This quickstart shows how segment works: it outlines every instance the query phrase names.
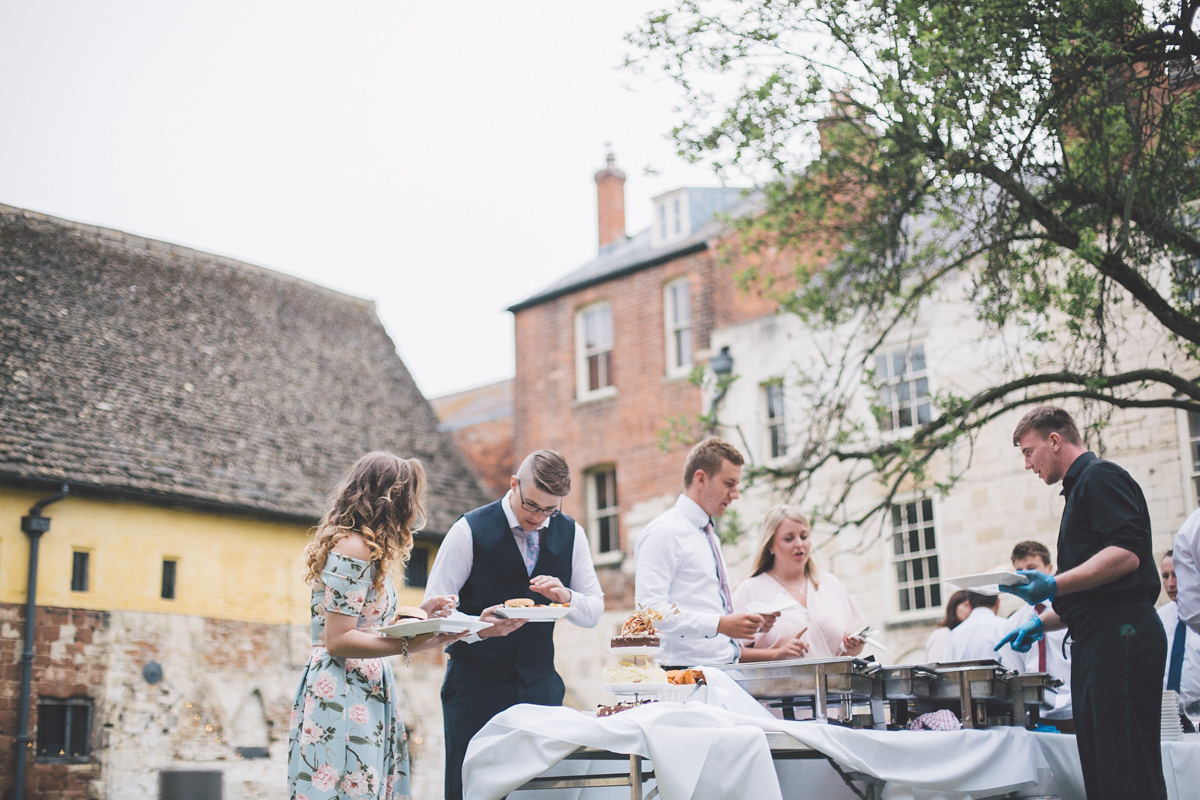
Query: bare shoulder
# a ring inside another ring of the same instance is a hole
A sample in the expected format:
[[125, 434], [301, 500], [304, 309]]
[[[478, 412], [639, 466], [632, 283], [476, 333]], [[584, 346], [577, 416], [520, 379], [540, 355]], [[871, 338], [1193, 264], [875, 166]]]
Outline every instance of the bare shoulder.
[[359, 533], [351, 532], [336, 543], [332, 549], [333, 552], [356, 559], [364, 561], [371, 561], [371, 551], [364, 538]]

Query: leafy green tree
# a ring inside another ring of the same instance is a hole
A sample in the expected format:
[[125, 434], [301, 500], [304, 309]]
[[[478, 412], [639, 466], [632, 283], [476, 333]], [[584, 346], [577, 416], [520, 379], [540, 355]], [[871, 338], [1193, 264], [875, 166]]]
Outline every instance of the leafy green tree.
[[[1114, 408], [1200, 407], [1200, 61], [1196, 0], [1143, 5], [1129, 0], [971, 0], [937, 3], [902, 0], [680, 0], [650, 16], [630, 38], [642, 68], [662, 68], [686, 97], [683, 122], [672, 132], [683, 156], [749, 175], [762, 187], [762, 212], [738, 222], [741, 248], [776, 248], [795, 253], [796, 286], [778, 292], [782, 310], [800, 315], [809, 327], [836, 330], [839, 344], [801, 377], [809, 412], [784, 468], [757, 471], [801, 494], [823, 468], [838, 471], [840, 488], [819, 505], [820, 516], [839, 523], [862, 523], [908, 486], [948, 488], [968, 461], [930, 469], [939, 453], [969, 446], [986, 423], [1020, 406], [1073, 399], [1084, 402], [1089, 422], [1100, 427]], [[963, 395], [935, 394], [930, 415], [896, 436], [880, 437], [877, 419], [853, 412], [881, 389], [875, 361], [882, 343], [942, 299], [966, 302], [985, 335], [1011, 343], [985, 388]], [[872, 508], [847, 503], [863, 481], [879, 481], [886, 489]], [[747, 269], [745, 280], [767, 280]]]

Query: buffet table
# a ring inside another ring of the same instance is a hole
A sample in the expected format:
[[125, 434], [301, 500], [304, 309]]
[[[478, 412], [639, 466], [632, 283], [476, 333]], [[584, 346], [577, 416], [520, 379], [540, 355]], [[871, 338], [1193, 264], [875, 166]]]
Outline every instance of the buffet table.
[[[708, 703], [652, 703], [600, 719], [568, 708], [520, 705], [498, 714], [471, 742], [464, 765], [465, 800], [497, 800], [514, 791], [513, 800], [652, 800], [700, 800], [827, 798], [875, 797], [884, 800], [978, 800], [1009, 795], [1028, 797], [1052, 795], [1068, 800], [1084, 800], [1073, 735], [1033, 733], [1014, 727], [938, 732], [856, 730], [835, 725], [777, 720], [735, 685], [715, 676], [710, 680]], [[1181, 788], [1200, 785], [1200, 740], [1163, 743], [1168, 790], [1173, 800], [1184, 800], [1195, 795]]]

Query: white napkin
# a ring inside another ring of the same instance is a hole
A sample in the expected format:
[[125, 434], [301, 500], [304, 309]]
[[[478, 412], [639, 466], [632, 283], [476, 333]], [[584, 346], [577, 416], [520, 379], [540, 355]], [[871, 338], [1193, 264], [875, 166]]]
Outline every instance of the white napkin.
[[769, 603], [761, 601], [753, 601], [747, 604], [747, 611], [752, 613], [765, 614], [771, 614], [783, 611], [798, 606], [799, 602], [793, 597], [783, 592], [779, 592]]

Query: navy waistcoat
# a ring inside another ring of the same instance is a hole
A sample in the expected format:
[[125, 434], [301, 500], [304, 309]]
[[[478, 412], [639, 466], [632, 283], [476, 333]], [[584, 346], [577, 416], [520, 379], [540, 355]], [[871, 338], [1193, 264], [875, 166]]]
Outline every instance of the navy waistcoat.
[[[471, 529], [473, 548], [472, 570], [459, 592], [459, 611], [476, 616], [486, 608], [514, 598], [529, 598], [540, 604], [551, 602], [544, 596], [529, 590], [530, 577], [501, 504], [502, 499], [467, 513], [465, 517]], [[449, 655], [488, 673], [498, 680], [510, 680], [514, 675], [527, 685], [554, 673], [553, 623], [530, 622], [506, 636], [486, 638], [474, 643], [456, 642], [447, 649]], [[575, 533], [575, 520], [564, 514], [558, 514], [541, 532], [541, 544], [533, 575], [549, 575], [559, 578], [565, 587], [570, 584]]]

